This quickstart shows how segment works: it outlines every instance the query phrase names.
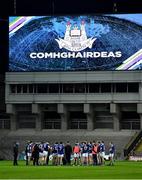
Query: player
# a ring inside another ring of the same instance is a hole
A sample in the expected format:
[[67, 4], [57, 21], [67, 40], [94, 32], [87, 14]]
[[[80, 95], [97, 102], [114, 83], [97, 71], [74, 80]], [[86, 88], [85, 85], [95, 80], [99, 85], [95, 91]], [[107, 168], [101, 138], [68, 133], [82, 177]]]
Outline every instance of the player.
[[62, 142], [60, 142], [60, 144], [58, 146], [58, 165], [63, 165], [64, 149], [65, 149], [65, 148]]
[[48, 154], [49, 144], [50, 143], [47, 142], [43, 143], [43, 148], [42, 146], [43, 150], [43, 163], [46, 165]]
[[67, 143], [65, 147], [65, 154], [66, 164], [69, 165], [71, 164], [71, 160], [72, 148], [68, 140]]
[[25, 151], [26, 157], [26, 165], [29, 165], [32, 159], [32, 153], [34, 145], [35, 144], [31, 141], [28, 141], [26, 147]]
[[97, 143], [97, 161], [98, 163], [96, 164], [101, 165], [101, 160], [100, 151], [100, 147], [101, 149], [100, 144], [101, 144], [99, 140]]
[[84, 142], [82, 142], [78, 145], [80, 146], [80, 150], [79, 157], [80, 165], [83, 165], [83, 155], [82, 157], [83, 151], [82, 153], [83, 149], [83, 146]]
[[100, 146], [100, 164], [103, 165], [105, 164], [105, 159], [104, 161], [105, 153], [105, 146], [104, 141], [101, 141]]
[[28, 147], [30, 143], [30, 141], [28, 141], [26, 145], [25, 152], [26, 161], [26, 165], [28, 165], [29, 164], [28, 155], [29, 148]]
[[89, 148], [86, 141], [85, 143], [84, 141], [83, 145], [82, 150], [83, 164], [84, 165], [88, 165], [88, 158]]
[[110, 164], [108, 165], [113, 166], [114, 165], [114, 161], [115, 147], [114, 145], [111, 141], [109, 144], [109, 147], [110, 145], [109, 152]]
[[39, 143], [35, 143], [35, 146], [34, 144], [32, 154], [33, 159], [33, 163], [34, 167], [36, 164], [38, 167], [39, 163], [39, 154], [40, 152]]
[[97, 144], [94, 140], [93, 142], [92, 152], [93, 160], [93, 165], [98, 165], [98, 157], [97, 159], [98, 148]]
[[53, 157], [52, 164], [54, 165], [58, 165], [58, 142], [57, 142], [53, 145], [52, 149], [52, 153]]
[[13, 166], [18, 165], [17, 159], [18, 159], [19, 145], [19, 143], [17, 142], [15, 142], [13, 148], [13, 157], [14, 155], [13, 161], [13, 165], [15, 165]]
[[45, 164], [48, 165], [49, 161], [50, 152], [51, 148], [49, 144], [49, 142], [45, 142], [47, 143], [44, 143], [44, 150], [46, 153], [46, 155]]
[[76, 145], [73, 147], [74, 159], [74, 165], [79, 165], [79, 158], [81, 150], [80, 147], [79, 143], [78, 142], [74, 144]]
[[44, 150], [44, 143], [43, 142], [39, 142], [38, 144], [39, 150], [39, 164], [42, 165], [44, 164], [44, 152], [43, 154]]
[[88, 149], [89, 147], [88, 152], [89, 150], [88, 159], [88, 164], [91, 165], [93, 164], [92, 153], [92, 149], [93, 147], [92, 142], [89, 142], [88, 145]]

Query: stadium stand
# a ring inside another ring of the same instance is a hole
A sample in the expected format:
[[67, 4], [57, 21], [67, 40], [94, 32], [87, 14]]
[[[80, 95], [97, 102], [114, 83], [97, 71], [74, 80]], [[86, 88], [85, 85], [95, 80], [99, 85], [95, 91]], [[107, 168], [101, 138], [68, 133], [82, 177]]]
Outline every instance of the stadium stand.
[[[7, 72], [6, 62], [8, 65], [8, 42], [6, 43], [7, 48], [0, 49], [3, 56], [3, 62], [0, 68], [1, 73], [6, 75], [0, 75], [0, 159], [12, 159], [12, 148], [15, 141], [19, 142], [20, 155], [25, 149], [25, 144], [29, 139], [36, 142], [47, 141], [52, 144], [56, 141], [62, 141], [66, 143], [69, 140], [73, 146], [75, 141], [84, 141], [103, 140], [107, 146], [111, 140], [116, 146], [116, 158], [121, 159], [128, 157], [132, 152], [141, 156], [142, 146], [142, 71], [101, 71], [95, 72], [91, 71], [61, 72]], [[46, 13], [49, 15], [69, 14], [116, 13], [141, 13], [141, 6], [140, 1], [120, 0], [115, 0], [115, 4], [112, 0], [99, 0], [92, 4], [93, 0], [89, 0], [86, 7], [85, 1], [81, 1], [76, 4], [76, 0], [73, 0], [68, 9], [68, 0], [62, 0], [62, 3], [56, 0], [45, 1], [41, 0], [40, 4], [28, 0], [22, 1], [10, 0], [10, 11], [8, 15], [16, 16], [21, 15], [45, 15]], [[4, 42], [8, 41], [6, 34], [8, 31], [8, 19], [4, 17], [3, 26], [3, 30], [0, 30]], [[133, 33], [133, 41], [132, 45], [135, 46], [135, 38], [141, 43], [140, 38], [135, 37], [135, 30]], [[119, 41], [124, 49], [129, 50], [125, 47], [120, 35]], [[120, 25], [120, 30], [125, 33], [124, 29]], [[141, 30], [137, 24], [137, 30]], [[25, 61], [26, 68], [29, 65]], [[79, 65], [80, 61], [76, 61]], [[107, 42], [108, 37], [105, 37]], [[126, 33], [128, 29], [126, 26]], [[101, 42], [100, 45], [104, 46]], [[58, 61], [57, 66], [58, 69]]]

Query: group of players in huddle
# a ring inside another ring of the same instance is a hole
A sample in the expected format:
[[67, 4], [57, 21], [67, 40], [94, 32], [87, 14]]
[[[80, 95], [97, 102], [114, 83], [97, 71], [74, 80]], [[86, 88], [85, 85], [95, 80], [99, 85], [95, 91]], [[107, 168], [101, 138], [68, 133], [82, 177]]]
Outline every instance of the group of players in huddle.
[[[106, 148], [104, 142], [102, 141], [94, 142], [96, 141], [91, 142], [87, 142], [85, 141], [80, 143], [76, 142], [73, 148], [72, 147], [68, 141], [65, 145], [61, 142], [59, 143], [57, 142], [52, 145], [51, 145], [47, 142], [38, 143], [34, 143], [30, 141], [30, 142], [27, 143], [25, 152], [26, 156], [26, 165], [29, 165], [31, 161], [33, 161], [33, 165], [47, 165], [49, 164], [49, 160], [52, 160], [52, 165], [78, 165], [105, 165], [105, 154]], [[114, 145], [111, 141], [109, 144], [109, 158], [110, 162], [109, 165], [114, 165], [114, 161], [115, 147]]]

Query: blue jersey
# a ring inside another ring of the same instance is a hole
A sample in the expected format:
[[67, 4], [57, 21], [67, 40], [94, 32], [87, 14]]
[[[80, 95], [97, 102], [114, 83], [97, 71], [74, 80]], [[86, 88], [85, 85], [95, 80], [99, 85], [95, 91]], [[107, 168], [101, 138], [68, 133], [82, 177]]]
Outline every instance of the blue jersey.
[[104, 143], [101, 143], [100, 146], [100, 152], [105, 152], [105, 147]]
[[83, 147], [83, 144], [81, 144], [83, 143], [79, 144], [79, 146], [82, 154]]
[[52, 148], [52, 150], [53, 148], [52, 153], [57, 154], [58, 152], [58, 144], [54, 144]]
[[115, 146], [112, 144], [110, 147], [109, 152], [112, 154], [116, 153], [115, 152]]
[[86, 145], [83, 145], [82, 150], [83, 153], [88, 153], [89, 152], [89, 148], [88, 145], [84, 144]]
[[93, 153], [92, 152], [93, 145], [92, 144], [88, 144], [88, 149], [89, 153]]
[[62, 155], [63, 153], [64, 155], [64, 145], [63, 144], [59, 144], [58, 147], [58, 154]]
[[31, 143], [27, 145], [27, 151], [28, 153], [32, 153], [33, 143]]
[[42, 152], [44, 151], [44, 144], [40, 144], [38, 145], [40, 152]]
[[43, 146], [44, 151], [48, 151], [49, 146], [47, 145], [49, 144], [44, 143]]

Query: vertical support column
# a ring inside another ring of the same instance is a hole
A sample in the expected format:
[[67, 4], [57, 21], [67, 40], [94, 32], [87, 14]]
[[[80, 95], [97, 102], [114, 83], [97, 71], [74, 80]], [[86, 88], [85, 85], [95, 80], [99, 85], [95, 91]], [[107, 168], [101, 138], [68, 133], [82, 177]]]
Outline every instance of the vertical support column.
[[[5, 88], [5, 100], [8, 101], [10, 93], [10, 85], [6, 83]], [[7, 105], [8, 105], [8, 104], [7, 103]]]
[[113, 119], [113, 127], [114, 131], [119, 131], [120, 129], [120, 121], [119, 123], [120, 117], [120, 109], [118, 105], [119, 104], [111, 103], [110, 106], [110, 113], [112, 113]]
[[140, 114], [140, 130], [142, 130], [142, 114]]
[[142, 82], [140, 83], [139, 84], [139, 100], [142, 101]]
[[65, 104], [58, 104], [57, 107], [57, 111], [61, 116], [61, 129], [62, 131], [66, 131], [67, 129], [68, 119], [68, 115], [67, 108]]
[[140, 104], [137, 104], [137, 113], [139, 113], [140, 117], [140, 130], [142, 130], [142, 103], [138, 103]]
[[62, 131], [66, 131], [67, 129], [67, 123], [68, 117], [68, 113], [67, 112], [63, 114], [61, 114], [61, 129]]
[[11, 114], [10, 117], [10, 123], [11, 131], [15, 131], [17, 128], [17, 118], [16, 114]]
[[35, 121], [36, 125], [36, 131], [40, 131], [41, 129], [41, 112], [40, 108], [38, 104], [32, 104], [32, 113], [35, 114], [35, 119], [36, 123]]
[[89, 104], [84, 104], [84, 113], [86, 113], [87, 117], [87, 129], [88, 131], [92, 131], [94, 128], [93, 117], [93, 113], [92, 106]]
[[113, 123], [114, 131], [119, 131], [120, 129], [119, 115], [118, 113], [114, 114], [113, 115], [113, 121], [114, 125]]
[[90, 112], [90, 115], [88, 112], [87, 117], [87, 130], [92, 131], [94, 129], [93, 116]]
[[41, 131], [42, 127], [41, 122], [41, 111], [40, 113], [36, 114], [36, 131]]
[[6, 113], [10, 114], [10, 126], [12, 131], [15, 131], [17, 128], [17, 117], [15, 107], [13, 104], [6, 104]]

